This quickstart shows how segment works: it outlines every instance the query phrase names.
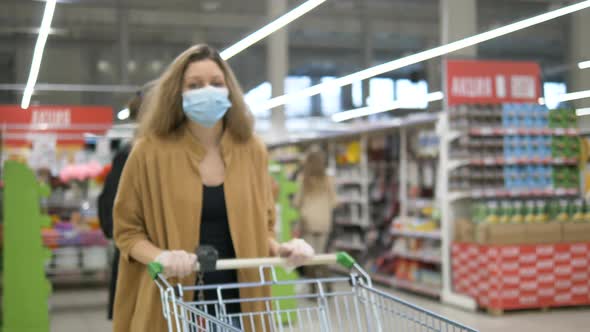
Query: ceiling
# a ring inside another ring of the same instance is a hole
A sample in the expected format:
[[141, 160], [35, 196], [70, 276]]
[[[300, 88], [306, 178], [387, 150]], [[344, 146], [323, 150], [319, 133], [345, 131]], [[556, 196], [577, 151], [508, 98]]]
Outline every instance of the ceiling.
[[[68, 66], [69, 62], [62, 59], [66, 54], [72, 54], [81, 74], [68, 75], [55, 73], [56, 69], [43, 67], [38, 82], [52, 83], [120, 84], [117, 66], [122, 18], [127, 18], [129, 34], [129, 60], [135, 63], [141, 73], [129, 74], [129, 84], [140, 84], [152, 78], [179, 52], [192, 43], [206, 42], [223, 49], [269, 21], [266, 14], [267, 3], [273, 0], [119, 0], [58, 0], [52, 27], [53, 32], [48, 40], [44, 66], [49, 66], [48, 62]], [[342, 75], [362, 68], [363, 40], [363, 16], [359, 8], [366, 4], [366, 19], [371, 25], [375, 64], [438, 45], [440, 40], [439, 0], [329, 0], [315, 10], [289, 26], [290, 72], [315, 76], [328, 75]], [[568, 17], [559, 19], [479, 45], [478, 57], [501, 59], [522, 59], [538, 61], [547, 69], [558, 67], [566, 61], [568, 42]], [[0, 78], [0, 83], [23, 83], [26, 77], [37, 30], [43, 13], [44, 2], [39, 0], [3, 0], [0, 4], [0, 57], [13, 54], [17, 63], [15, 73], [4, 79]], [[574, 1], [530, 0], [479, 0], [477, 14], [478, 31], [484, 31], [520, 19], [525, 18]], [[259, 43], [232, 59], [232, 64], [246, 89], [258, 84], [266, 78], [264, 43]], [[392, 76], [407, 76], [416, 71], [424, 71], [425, 66], [419, 65], [409, 69], [395, 72]], [[102, 70], [106, 62], [116, 68], [111, 75]], [[554, 79], [560, 79], [561, 71], [549, 71]], [[289, 7], [293, 7], [302, 1], [288, 0]]]

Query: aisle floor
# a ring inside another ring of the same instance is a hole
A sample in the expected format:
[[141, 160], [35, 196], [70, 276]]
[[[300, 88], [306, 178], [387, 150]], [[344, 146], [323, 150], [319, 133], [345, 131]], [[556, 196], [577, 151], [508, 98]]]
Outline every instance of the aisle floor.
[[[386, 291], [408, 301], [484, 332], [504, 332], [509, 331], [522, 332], [526, 331], [543, 332], [551, 332], [588, 331], [590, 324], [590, 311], [587, 307], [575, 308], [553, 309], [545, 313], [538, 310], [522, 311], [506, 314], [501, 317], [491, 317], [486, 314], [468, 312], [442, 305], [437, 302], [403, 292], [387, 289]], [[51, 315], [51, 332], [102, 332], [111, 331], [111, 324], [106, 318], [107, 291], [102, 289], [92, 290], [57, 290], [50, 299]]]

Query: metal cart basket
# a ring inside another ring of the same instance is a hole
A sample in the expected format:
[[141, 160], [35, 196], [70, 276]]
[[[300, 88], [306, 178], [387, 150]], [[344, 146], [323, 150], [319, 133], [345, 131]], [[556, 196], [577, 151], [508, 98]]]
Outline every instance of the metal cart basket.
[[[160, 290], [163, 312], [170, 332], [217, 332], [260, 331], [264, 332], [303, 331], [307, 332], [316, 331], [412, 331], [477, 332], [477, 331], [397, 298], [373, 287], [372, 282], [368, 274], [346, 253], [317, 255], [305, 265], [339, 264], [350, 270], [350, 276], [284, 281], [277, 280], [276, 266], [284, 266], [285, 260], [281, 258], [273, 258], [217, 260], [211, 268], [219, 270], [253, 268], [259, 269], [261, 282], [214, 285], [199, 285], [195, 286], [171, 285], [162, 274], [162, 267], [156, 263], [149, 264], [148, 269]], [[297, 294], [289, 296], [279, 296], [263, 298], [223, 299], [225, 290], [293, 284], [298, 288]], [[226, 306], [231, 303], [243, 303], [253, 301], [263, 303], [264, 310], [257, 312], [227, 313]], [[201, 300], [192, 302], [183, 300], [182, 294], [188, 291], [200, 293], [206, 289], [215, 289], [219, 298], [214, 301]], [[295, 307], [281, 308], [282, 302], [288, 300], [297, 302]], [[197, 271], [203, 271], [205, 266], [202, 262], [196, 266]], [[315, 291], [306, 290], [315, 284]]]

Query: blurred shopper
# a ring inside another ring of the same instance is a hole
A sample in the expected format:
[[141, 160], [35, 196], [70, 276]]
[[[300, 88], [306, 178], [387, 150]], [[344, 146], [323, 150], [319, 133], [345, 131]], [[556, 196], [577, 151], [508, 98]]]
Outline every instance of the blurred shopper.
[[[131, 149], [131, 142], [120, 148], [115, 155], [111, 165], [111, 170], [105, 180], [103, 190], [98, 199], [98, 212], [101, 229], [106, 237], [110, 239], [113, 237], [113, 208], [118, 186], [122, 171]], [[115, 247], [112, 266], [109, 294], [109, 301], [107, 315], [109, 320], [112, 319], [113, 308], [116, 286], [118, 270], [119, 255], [119, 250]], [[146, 87], [140, 91], [127, 103], [127, 107], [130, 113], [129, 119], [134, 122], [137, 120], [142, 101], [142, 97], [147, 88], [147, 84]]]
[[[318, 252], [325, 252], [328, 238], [331, 229], [332, 219], [332, 213], [337, 201], [332, 178], [326, 174], [326, 166], [324, 154], [319, 148], [312, 148], [307, 155], [302, 167], [302, 174], [299, 178], [299, 190], [294, 199], [294, 204], [300, 210], [301, 224], [300, 222], [302, 237]], [[310, 278], [316, 278], [322, 277], [326, 275], [325, 267], [321, 266], [311, 266], [304, 269]]]
[[[196, 259], [194, 252], [198, 246], [209, 245], [217, 249], [220, 258], [273, 256], [278, 255], [285, 257], [294, 265], [300, 265], [313, 254], [313, 249], [299, 238], [282, 244], [277, 243], [274, 236], [275, 215], [266, 149], [262, 141], [253, 134], [253, 118], [245, 103], [241, 89], [229, 65], [222, 59], [217, 51], [206, 45], [197, 45], [186, 50], [175, 59], [158, 80], [144, 102], [145, 110], [141, 123], [139, 135], [123, 171], [114, 209], [114, 236], [121, 253], [113, 323], [114, 332], [165, 331], [166, 327], [162, 311], [158, 289], [147, 273], [145, 264], [155, 261], [163, 264], [165, 276], [175, 278], [174, 282], [191, 285], [197, 281], [193, 270]], [[220, 271], [204, 274], [204, 284], [212, 284], [234, 282], [258, 282], [260, 278], [257, 268], [237, 271]], [[269, 287], [241, 288], [224, 298], [270, 297]], [[245, 302], [238, 306], [228, 306], [228, 312], [265, 311], [264, 302]], [[203, 293], [206, 300], [217, 300], [216, 291]], [[186, 293], [189, 300], [194, 296]]]

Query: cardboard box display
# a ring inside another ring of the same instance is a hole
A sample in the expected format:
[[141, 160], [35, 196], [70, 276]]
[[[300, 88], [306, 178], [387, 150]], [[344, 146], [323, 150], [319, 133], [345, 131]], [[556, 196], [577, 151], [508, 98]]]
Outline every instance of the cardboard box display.
[[473, 242], [474, 238], [474, 224], [470, 221], [466, 219], [458, 219], [455, 224], [454, 240], [457, 242]]
[[548, 223], [544, 224], [527, 224], [525, 228], [525, 241], [521, 244], [545, 244], [558, 243], [562, 241], [562, 224], [556, 223]]
[[590, 242], [590, 224], [586, 223], [566, 223], [562, 225], [563, 232], [562, 230], [563, 235], [562, 240], [565, 242]]
[[561, 243], [584, 242], [590, 242], [590, 223], [564, 223], [552, 222], [540, 224], [474, 224], [465, 219], [458, 219], [455, 224], [454, 241], [467, 243], [490, 244], [504, 245], [513, 244], [546, 244]]
[[590, 272], [590, 242], [575, 243], [504, 245], [487, 245], [468, 243], [454, 243], [452, 248], [453, 286], [457, 292], [473, 297], [479, 305], [487, 308], [508, 310], [517, 309], [579, 305], [590, 305], [590, 285], [587, 277]]
[[484, 244], [515, 244], [524, 243], [526, 236], [526, 225], [508, 224], [499, 224], [495, 225], [481, 224], [476, 226], [475, 235], [475, 243]]

